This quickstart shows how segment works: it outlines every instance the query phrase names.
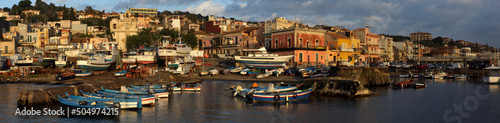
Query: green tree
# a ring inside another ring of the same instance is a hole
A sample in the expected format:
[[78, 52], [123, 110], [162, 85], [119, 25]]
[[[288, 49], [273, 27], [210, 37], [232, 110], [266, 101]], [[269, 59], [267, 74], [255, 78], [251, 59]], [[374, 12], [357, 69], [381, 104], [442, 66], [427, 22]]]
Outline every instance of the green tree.
[[184, 42], [193, 48], [197, 48], [198, 39], [197, 39], [196, 35], [194, 35], [192, 31], [190, 31], [186, 34], [182, 34], [182, 41]]
[[27, 8], [31, 7], [32, 2], [29, 0], [22, 0], [18, 3], [19, 5], [19, 7]]
[[86, 6], [86, 8], [84, 10], [85, 14], [91, 14], [93, 15], [97, 14], [94, 9], [90, 6]]

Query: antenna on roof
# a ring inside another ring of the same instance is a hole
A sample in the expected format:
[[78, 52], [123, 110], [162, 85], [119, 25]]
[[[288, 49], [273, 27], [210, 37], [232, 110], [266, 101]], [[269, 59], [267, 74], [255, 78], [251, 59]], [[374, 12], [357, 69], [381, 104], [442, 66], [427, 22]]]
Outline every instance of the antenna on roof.
[[367, 28], [374, 27], [373, 25], [369, 25], [368, 23], [364, 26]]

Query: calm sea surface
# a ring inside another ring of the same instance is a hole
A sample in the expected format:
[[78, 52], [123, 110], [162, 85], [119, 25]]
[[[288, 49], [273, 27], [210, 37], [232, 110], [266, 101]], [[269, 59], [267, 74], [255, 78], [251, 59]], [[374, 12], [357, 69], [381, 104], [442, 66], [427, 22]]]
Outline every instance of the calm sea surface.
[[[500, 85], [487, 85], [469, 80], [425, 80], [428, 85], [425, 89], [390, 89], [386, 87], [369, 88], [378, 94], [370, 97], [356, 98], [324, 97], [311, 96], [308, 100], [291, 103], [284, 103], [277, 105], [266, 103], [252, 103], [239, 98], [232, 97], [229, 92], [223, 90], [232, 85], [241, 85], [248, 88], [252, 83], [244, 82], [218, 81], [205, 81], [201, 84], [203, 88], [201, 92], [173, 92], [168, 99], [161, 99], [155, 106], [145, 107], [140, 110], [119, 110], [120, 115], [116, 117], [101, 117], [89, 116], [83, 117], [69, 116], [18, 116], [14, 115], [17, 107], [16, 102], [19, 90], [28, 89], [42, 89], [56, 86], [50, 85], [6, 84], [0, 84], [0, 121], [5, 122], [114, 122], [118, 121], [131, 122], [450, 122], [458, 121], [467, 122], [491, 122], [496, 123], [500, 122]], [[48, 106], [38, 106], [34, 109], [50, 108], [58, 110], [60, 106], [58, 103]], [[269, 83], [258, 83], [263, 86]]]

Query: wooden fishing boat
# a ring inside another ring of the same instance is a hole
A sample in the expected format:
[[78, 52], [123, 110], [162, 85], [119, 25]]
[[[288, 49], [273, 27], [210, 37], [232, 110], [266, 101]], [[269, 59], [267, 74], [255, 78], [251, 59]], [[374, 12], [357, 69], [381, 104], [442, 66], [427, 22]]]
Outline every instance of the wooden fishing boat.
[[101, 89], [106, 92], [107, 92], [123, 94], [127, 94], [144, 95], [153, 95], [158, 98], [167, 97], [168, 97], [168, 93], [167, 91], [159, 92], [155, 92], [155, 90], [153, 89], [149, 89], [146, 91], [141, 90], [139, 91], [129, 91], [126, 87], [122, 86], [120, 91], [116, 90], [104, 89], [102, 86]]
[[70, 94], [66, 93], [68, 99], [77, 100], [90, 100], [103, 102], [106, 104], [112, 104], [114, 108], [115, 107], [121, 109], [127, 109], [138, 108], [142, 108], [142, 103], [141, 99], [137, 98], [126, 99], [124, 98], [115, 98], [111, 99], [107, 98], [87, 97], [72, 95], [68, 95]]
[[400, 74], [399, 77], [402, 78], [409, 78], [411, 76], [408, 74]]
[[251, 70], [248, 68], [243, 69], [240, 73], [241, 75], [245, 75], [249, 73], [248, 72]]
[[[113, 106], [119, 106], [117, 105], [109, 105], [110, 102], [106, 102], [102, 101], [104, 100], [92, 99], [79, 99], [61, 98], [58, 94], [58, 99], [60, 103], [66, 106], [77, 108], [119, 108]], [[115, 103], [113, 102], [111, 102], [111, 103]]]
[[396, 82], [392, 84], [392, 88], [396, 89], [407, 88], [411, 87], [413, 84], [413, 80], [406, 80], [404, 81]]
[[169, 86], [173, 88], [170, 90], [175, 91], [201, 91], [202, 88], [200, 84], [199, 83], [193, 84], [189, 84], [177, 83], [173, 83]]
[[250, 76], [253, 76], [261, 74], [261, 70], [259, 69], [251, 71], [250, 70], [247, 74]]
[[420, 88], [424, 88], [428, 85], [426, 83], [422, 82], [414, 82], [413, 84], [413, 88], [418, 88], [416, 89]]
[[208, 70], [210, 74], [210, 75], [214, 76], [219, 74], [219, 71], [217, 69], [213, 68], [209, 70]]
[[75, 73], [75, 76], [78, 77], [87, 77], [92, 75], [92, 71], [88, 72], [80, 73]]
[[201, 76], [204, 76], [209, 75], [209, 71], [202, 71], [198, 74]]
[[256, 76], [256, 78], [260, 79], [261, 78], [267, 77], [273, 74], [276, 70], [276, 69], [268, 71], [266, 73], [262, 74]]
[[75, 77], [75, 73], [65, 73], [63, 74], [59, 74], [55, 76], [56, 80], [62, 81], [63, 80], [71, 79]]
[[120, 76], [125, 76], [127, 72], [126, 70], [122, 70], [124, 71], [115, 72], [114, 75], [115, 76], [119, 77]]
[[277, 93], [254, 93], [253, 96], [253, 101], [256, 102], [281, 102], [292, 101], [296, 101], [305, 99], [309, 99], [308, 98], [311, 93], [313, 89], [312, 86], [311, 88], [293, 91], [289, 92]]
[[455, 79], [467, 79], [467, 75], [463, 74], [456, 74], [455, 77]]
[[[233, 93], [233, 96], [239, 96], [244, 98], [248, 97], [252, 97], [253, 92], [254, 93], [279, 92], [289, 91], [296, 90], [297, 88], [297, 86], [290, 85], [286, 86], [281, 85], [279, 86], [274, 86], [274, 84], [270, 84], [269, 87], [263, 87], [245, 88], [247, 89], [240, 87], [242, 86], [237, 86], [232, 93]], [[250, 98], [248, 99], [252, 99], [254, 98]], [[273, 87], [272, 88], [272, 89], [269, 88]]]
[[244, 68], [245, 67], [239, 67], [235, 68], [229, 71], [232, 73], [237, 73], [241, 72]]
[[103, 98], [109, 99], [113, 99], [130, 98], [141, 98], [141, 101], [142, 105], [151, 105], [155, 103], [155, 96], [151, 95], [131, 95], [125, 94], [107, 93], [90, 93], [84, 92], [80, 90], [79, 90], [81, 94], [85, 97]]

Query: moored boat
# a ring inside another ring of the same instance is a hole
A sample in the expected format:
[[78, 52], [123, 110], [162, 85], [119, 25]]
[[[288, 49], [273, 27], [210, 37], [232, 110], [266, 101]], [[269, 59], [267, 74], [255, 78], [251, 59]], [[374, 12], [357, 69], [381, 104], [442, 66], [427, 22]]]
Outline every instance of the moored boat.
[[432, 76], [433, 79], [445, 79], [443, 78], [447, 77], [447, 73], [446, 73], [442, 71], [441, 71], [437, 73]]
[[484, 69], [488, 72], [487, 76], [484, 76], [483, 78], [483, 82], [489, 84], [496, 84], [500, 83], [499, 81], [500, 79], [500, 67], [498, 66], [491, 66]]
[[71, 107], [80, 108], [118, 108], [108, 104], [111, 102], [106, 102], [102, 100], [94, 99], [79, 99], [61, 98], [58, 94], [58, 99], [61, 104]]
[[467, 75], [463, 74], [456, 74], [455, 77], [455, 79], [467, 79]]
[[142, 102], [140, 98], [132, 98], [128, 99], [124, 98], [105, 98], [91, 97], [87, 97], [72, 95], [68, 95], [70, 94], [66, 93], [68, 99], [77, 100], [89, 100], [96, 101], [94, 102], [87, 102], [90, 103], [95, 103], [95, 102], [99, 101], [104, 103], [113, 105], [113, 107], [121, 109], [127, 109], [138, 108], [142, 108]]
[[311, 93], [313, 89], [311, 86], [311, 88], [293, 91], [289, 92], [277, 93], [254, 93], [253, 96], [253, 101], [256, 102], [279, 102], [292, 101], [296, 101], [305, 99], [309, 99], [308, 98]]
[[413, 80], [406, 80], [404, 81], [396, 82], [392, 84], [392, 88], [396, 89], [407, 88], [411, 87], [413, 84]]
[[142, 104], [143, 105], [151, 105], [155, 103], [155, 96], [151, 95], [132, 95], [122, 94], [104, 93], [90, 93], [84, 92], [80, 90], [79, 90], [82, 95], [86, 97], [102, 98], [109, 99], [113, 99], [130, 98], [141, 98]]
[[413, 88], [424, 88], [428, 85], [426, 83], [422, 82], [414, 82], [413, 84]]

